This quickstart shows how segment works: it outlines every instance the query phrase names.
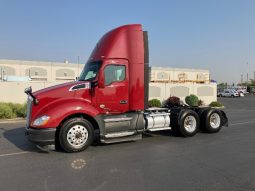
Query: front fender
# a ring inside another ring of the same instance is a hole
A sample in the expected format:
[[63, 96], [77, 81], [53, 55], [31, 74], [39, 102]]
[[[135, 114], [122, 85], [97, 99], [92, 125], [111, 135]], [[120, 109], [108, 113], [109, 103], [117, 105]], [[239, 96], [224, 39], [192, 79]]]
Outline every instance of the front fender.
[[92, 117], [94, 117], [99, 114], [99, 112], [95, 107], [90, 104], [92, 103], [88, 101], [83, 99], [77, 99], [74, 98], [70, 99], [62, 99], [60, 100], [47, 105], [47, 109], [40, 110], [44, 112], [39, 112], [35, 118], [39, 117], [43, 115], [47, 115], [50, 116], [50, 120], [48, 122], [45, 126], [41, 126], [40, 128], [54, 128], [58, 127], [61, 122], [67, 117], [73, 114], [80, 113], [86, 114]]

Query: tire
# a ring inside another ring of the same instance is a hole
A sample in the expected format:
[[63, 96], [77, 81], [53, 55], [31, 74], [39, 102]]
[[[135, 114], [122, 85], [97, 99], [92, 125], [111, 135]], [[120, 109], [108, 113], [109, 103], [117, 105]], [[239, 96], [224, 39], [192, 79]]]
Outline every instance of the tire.
[[61, 148], [67, 152], [71, 153], [72, 152], [79, 152], [84, 150], [89, 146], [91, 145], [94, 139], [94, 130], [92, 125], [88, 120], [81, 118], [73, 118], [68, 120], [61, 126], [59, 134], [59, 141]]
[[208, 109], [210, 110], [206, 111], [204, 116], [203, 117], [202, 122], [202, 126], [204, 130], [208, 133], [216, 133], [220, 131], [222, 127], [222, 121], [221, 112], [219, 110], [213, 109]]
[[179, 124], [179, 130], [180, 134], [184, 137], [189, 137], [193, 136], [197, 133], [199, 126], [199, 117], [197, 113], [191, 110], [187, 110], [183, 112], [179, 119], [180, 119]]

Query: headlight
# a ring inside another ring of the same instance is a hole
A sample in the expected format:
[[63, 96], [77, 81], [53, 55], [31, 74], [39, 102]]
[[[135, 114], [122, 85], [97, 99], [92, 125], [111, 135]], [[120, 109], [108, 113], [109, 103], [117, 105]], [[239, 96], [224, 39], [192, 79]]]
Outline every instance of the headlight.
[[43, 116], [42, 116], [33, 121], [32, 126], [39, 127], [37, 126], [42, 126], [46, 124], [47, 124], [48, 120], [49, 122], [50, 117], [45, 115]]

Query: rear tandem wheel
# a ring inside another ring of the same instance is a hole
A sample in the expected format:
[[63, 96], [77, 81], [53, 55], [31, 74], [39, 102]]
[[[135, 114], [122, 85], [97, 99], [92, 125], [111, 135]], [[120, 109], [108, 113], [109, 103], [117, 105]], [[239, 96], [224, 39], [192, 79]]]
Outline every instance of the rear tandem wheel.
[[199, 117], [197, 113], [189, 109], [180, 113], [180, 116], [179, 116], [175, 118], [170, 120], [173, 122], [172, 128], [173, 132], [184, 137], [189, 137], [193, 136], [197, 133], [199, 126]]

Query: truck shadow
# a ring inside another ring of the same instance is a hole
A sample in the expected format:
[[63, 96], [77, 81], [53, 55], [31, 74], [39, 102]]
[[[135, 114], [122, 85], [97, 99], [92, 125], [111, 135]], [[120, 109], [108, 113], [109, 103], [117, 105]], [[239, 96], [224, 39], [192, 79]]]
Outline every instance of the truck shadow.
[[[16, 147], [24, 151], [35, 152], [39, 153], [43, 153], [46, 151], [40, 150], [40, 149], [36, 147], [36, 145], [31, 143], [26, 139], [25, 134], [25, 129], [22, 127], [17, 127], [17, 128], [9, 130], [8, 130], [4, 128], [0, 128], [2, 129], [4, 138], [14, 145]], [[148, 138], [158, 136], [168, 136], [179, 137], [171, 131], [167, 130], [163, 131], [153, 132], [144, 132], [142, 135], [143, 138]], [[100, 142], [99, 140], [95, 140], [92, 145], [92, 147], [103, 146], [109, 145], [110, 144], [105, 144]], [[58, 146], [60, 145], [56, 145], [55, 153], [56, 152], [63, 152], [63, 150]], [[125, 141], [127, 142], [115, 143], [111, 143], [110, 145], [130, 143], [135, 141]]]
[[145, 138], [157, 136], [166, 136], [170, 137], [168, 136], [175, 137], [180, 137], [179, 135], [170, 130], [164, 130], [160, 131], [148, 132], [144, 132], [143, 134], [143, 138]]
[[9, 130], [3, 129], [4, 132], [3, 133], [4, 138], [14, 145], [15, 146], [20, 149], [24, 151], [35, 152], [41, 152], [38, 148], [27, 140], [25, 136], [25, 131], [23, 127], [19, 127], [14, 129]]

